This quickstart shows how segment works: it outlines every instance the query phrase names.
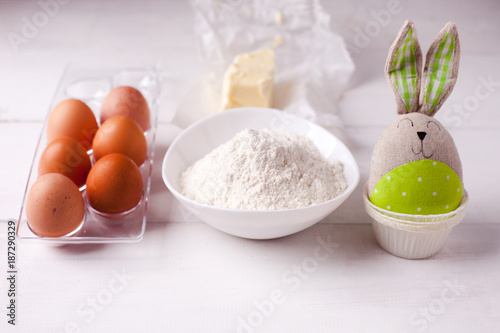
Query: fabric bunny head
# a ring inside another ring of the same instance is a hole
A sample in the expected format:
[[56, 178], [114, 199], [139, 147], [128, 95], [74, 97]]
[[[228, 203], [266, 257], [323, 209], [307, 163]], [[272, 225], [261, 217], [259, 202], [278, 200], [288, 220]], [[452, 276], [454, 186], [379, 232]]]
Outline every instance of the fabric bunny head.
[[462, 168], [460, 158], [452, 137], [440, 122], [433, 118], [451, 92], [457, 79], [460, 55], [460, 46], [457, 29], [454, 23], [450, 22], [441, 30], [428, 50], [422, 75], [422, 55], [413, 22], [406, 20], [390, 50], [385, 67], [386, 76], [392, 88], [397, 108], [397, 115], [395, 120], [383, 133], [374, 148], [368, 185], [368, 192], [372, 203], [379, 207], [393, 212], [419, 215], [440, 214], [450, 212], [459, 207], [463, 192]]

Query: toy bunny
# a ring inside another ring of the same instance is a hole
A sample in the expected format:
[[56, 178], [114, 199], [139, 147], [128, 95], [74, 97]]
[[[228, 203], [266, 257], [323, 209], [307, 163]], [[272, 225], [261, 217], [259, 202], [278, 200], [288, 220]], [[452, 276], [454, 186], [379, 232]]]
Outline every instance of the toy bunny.
[[391, 48], [386, 62], [385, 73], [393, 91], [397, 107], [397, 115], [395, 120], [383, 133], [376, 145], [372, 156], [370, 176], [368, 182], [368, 192], [370, 200], [374, 205], [392, 212], [420, 215], [441, 214], [453, 211], [460, 205], [463, 193], [462, 166], [457, 149], [452, 138], [443, 125], [433, 118], [453, 89], [457, 78], [460, 56], [460, 45], [456, 25], [451, 21], [441, 30], [428, 50], [422, 75], [422, 55], [413, 22], [407, 20], [404, 24]]

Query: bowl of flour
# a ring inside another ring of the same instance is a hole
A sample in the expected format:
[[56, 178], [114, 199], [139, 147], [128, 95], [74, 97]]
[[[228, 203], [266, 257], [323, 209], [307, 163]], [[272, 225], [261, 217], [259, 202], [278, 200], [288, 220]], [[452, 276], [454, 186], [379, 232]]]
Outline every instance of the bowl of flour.
[[357, 164], [348, 148], [334, 135], [314, 123], [278, 110], [265, 108], [239, 108], [225, 111], [203, 119], [186, 128], [172, 143], [163, 159], [162, 176], [167, 187], [178, 201], [202, 221], [228, 234], [251, 239], [270, 239], [286, 236], [303, 230], [315, 224], [331, 213], [347, 199], [359, 182], [359, 172]]

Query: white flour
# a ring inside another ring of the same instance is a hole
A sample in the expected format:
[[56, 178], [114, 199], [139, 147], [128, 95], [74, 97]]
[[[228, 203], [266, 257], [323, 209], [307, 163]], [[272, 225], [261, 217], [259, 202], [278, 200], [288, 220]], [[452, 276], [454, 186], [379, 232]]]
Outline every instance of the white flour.
[[240, 132], [230, 141], [220, 146], [185, 170], [181, 176], [182, 193], [189, 198], [205, 204], [228, 208], [270, 210], [299, 208], [324, 202], [341, 194], [347, 187], [342, 164], [338, 161], [330, 163], [322, 156], [312, 141], [304, 136], [289, 132], [272, 131], [267, 129], [261, 131], [248, 129]]

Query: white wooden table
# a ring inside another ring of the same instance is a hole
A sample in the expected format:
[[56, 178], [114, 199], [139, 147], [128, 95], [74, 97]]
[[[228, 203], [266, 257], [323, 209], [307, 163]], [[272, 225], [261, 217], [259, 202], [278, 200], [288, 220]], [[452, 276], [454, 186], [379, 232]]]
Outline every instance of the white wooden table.
[[[361, 185], [342, 207], [320, 223], [302, 232], [285, 238], [267, 241], [251, 241], [226, 235], [183, 213], [161, 180], [161, 161], [170, 143], [180, 130], [167, 123], [181, 97], [204, 69], [198, 59], [190, 6], [187, 1], [65, 1], [54, 7], [55, 0], [0, 2], [0, 219], [0, 264], [2, 268], [0, 290], [0, 331], [39, 332], [430, 332], [500, 332], [500, 207], [498, 197], [500, 182], [498, 177], [500, 130], [500, 20], [500, 3], [493, 1], [476, 2], [461, 0], [425, 4], [414, 1], [322, 1], [331, 18], [331, 28], [346, 38], [357, 68], [339, 106], [344, 126], [340, 134], [357, 159], [361, 172]], [[153, 64], [164, 63], [172, 81], [169, 100], [162, 103], [147, 227], [144, 239], [135, 244], [51, 247], [37, 244], [17, 243], [16, 327], [8, 326], [7, 237], [7, 220], [17, 219], [36, 143], [57, 84], [66, 64]], [[391, 256], [377, 245], [361, 200], [361, 189], [368, 176], [372, 148], [381, 132], [394, 116], [394, 106], [390, 89], [382, 72], [388, 48], [405, 18], [414, 19], [424, 51], [447, 20], [456, 21], [461, 36], [462, 56], [458, 83], [445, 105], [436, 117], [447, 126], [455, 140], [463, 161], [466, 188], [471, 196], [465, 220], [454, 229], [444, 249], [429, 260], [411, 261]], [[21, 34], [26, 21], [38, 20], [40, 26], [16, 46], [9, 39], [9, 33]], [[45, 23], [39, 13], [47, 3], [52, 4], [52, 15]], [[365, 43], [359, 43], [359, 33], [371, 27], [373, 34]], [[381, 11], [396, 5], [398, 12], [380, 19]], [[323, 250], [321, 259], [314, 255]]]

